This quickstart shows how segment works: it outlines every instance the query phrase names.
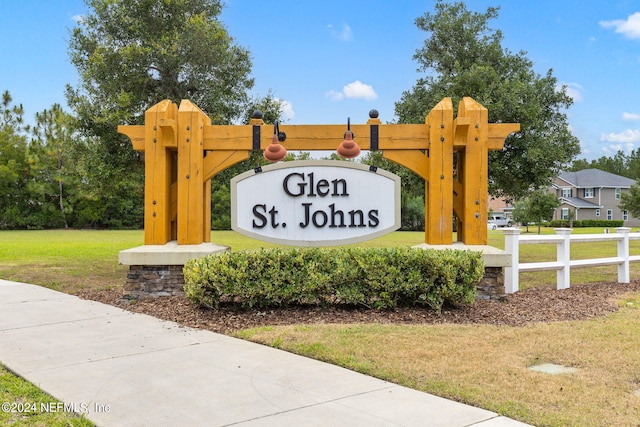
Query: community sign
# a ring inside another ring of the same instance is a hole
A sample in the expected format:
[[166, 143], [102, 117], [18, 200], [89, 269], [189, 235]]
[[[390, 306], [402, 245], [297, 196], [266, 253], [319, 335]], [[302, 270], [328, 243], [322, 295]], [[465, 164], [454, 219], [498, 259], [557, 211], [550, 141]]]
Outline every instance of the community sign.
[[242, 234], [261, 240], [281, 244], [303, 246], [331, 246], [365, 241], [397, 230], [401, 226], [400, 189], [400, 177], [389, 172], [375, 167], [346, 161], [310, 160], [277, 163], [252, 170], [231, 179], [231, 205], [232, 229]]

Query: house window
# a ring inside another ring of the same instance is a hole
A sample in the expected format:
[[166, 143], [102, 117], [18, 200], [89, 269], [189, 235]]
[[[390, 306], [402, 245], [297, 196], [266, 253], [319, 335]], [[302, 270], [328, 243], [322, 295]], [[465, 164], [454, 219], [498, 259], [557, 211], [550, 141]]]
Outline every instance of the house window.
[[600, 209], [596, 209], [595, 211], [595, 215], [596, 217], [600, 217], [601, 211], [600, 213]]
[[620, 199], [621, 197], [621, 188], [616, 188], [615, 191], [615, 199]]
[[594, 188], [585, 188], [584, 191], [584, 198], [593, 198], [595, 193]]
[[562, 197], [565, 198], [571, 198], [572, 196], [572, 188], [563, 188], [562, 191]]
[[569, 208], [562, 208], [561, 211], [561, 219], [564, 220], [569, 220]]
[[624, 221], [628, 221], [629, 217], [628, 219], [628, 211], [624, 210], [622, 213], [623, 219]]
[[613, 220], [613, 214], [612, 209], [607, 209], [607, 220]]

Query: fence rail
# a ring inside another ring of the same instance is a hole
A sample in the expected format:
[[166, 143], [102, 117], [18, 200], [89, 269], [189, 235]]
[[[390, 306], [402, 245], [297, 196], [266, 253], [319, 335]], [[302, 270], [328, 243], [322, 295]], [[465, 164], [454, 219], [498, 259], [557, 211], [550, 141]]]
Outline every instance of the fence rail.
[[[565, 289], [570, 287], [570, 274], [571, 268], [575, 268], [610, 265], [618, 265], [618, 283], [630, 283], [629, 262], [640, 261], [640, 255], [629, 255], [629, 240], [640, 240], [640, 234], [631, 234], [628, 227], [615, 228], [616, 233], [571, 235], [572, 229], [566, 228], [556, 228], [556, 235], [543, 235], [521, 236], [521, 230], [516, 228], [508, 228], [503, 230], [505, 237], [505, 251], [511, 254], [511, 266], [505, 268], [505, 293], [512, 293], [517, 292], [519, 288], [519, 272], [526, 271], [540, 271], [557, 270], [557, 289]], [[572, 260], [570, 258], [570, 247], [572, 242], [600, 242], [603, 241], [617, 241], [617, 256], [613, 257]], [[524, 263], [519, 263], [519, 248], [520, 244], [557, 244], [557, 254], [556, 261]]]

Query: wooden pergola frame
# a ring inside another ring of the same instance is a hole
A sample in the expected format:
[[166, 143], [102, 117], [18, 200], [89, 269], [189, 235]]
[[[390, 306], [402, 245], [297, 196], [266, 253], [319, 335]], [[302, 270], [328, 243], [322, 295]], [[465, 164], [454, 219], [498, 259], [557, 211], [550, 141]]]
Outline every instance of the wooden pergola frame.
[[[178, 245], [195, 245], [210, 241], [211, 209], [211, 178], [223, 170], [248, 158], [250, 151], [264, 150], [271, 142], [274, 125], [267, 125], [260, 119], [253, 119], [249, 125], [212, 125], [209, 117], [190, 101], [184, 99], [179, 106], [169, 100], [164, 100], [145, 111], [145, 125], [120, 125], [117, 130], [131, 139], [134, 149], [145, 153], [144, 245], [163, 245], [172, 240], [177, 240]], [[468, 96], [460, 101], [457, 118], [453, 118], [453, 105], [450, 98], [443, 99], [428, 113], [424, 124], [382, 124], [378, 118], [370, 118], [366, 124], [351, 124], [354, 139], [362, 150], [382, 150], [383, 157], [409, 168], [425, 180], [425, 243], [433, 245], [452, 244], [454, 211], [458, 220], [458, 240], [469, 245], [487, 245], [488, 150], [502, 150], [506, 136], [521, 129], [519, 124], [488, 124], [488, 110]], [[287, 134], [283, 145], [289, 150], [335, 150], [344, 137], [345, 125], [280, 125], [281, 130]], [[454, 169], [454, 152], [458, 161]]]

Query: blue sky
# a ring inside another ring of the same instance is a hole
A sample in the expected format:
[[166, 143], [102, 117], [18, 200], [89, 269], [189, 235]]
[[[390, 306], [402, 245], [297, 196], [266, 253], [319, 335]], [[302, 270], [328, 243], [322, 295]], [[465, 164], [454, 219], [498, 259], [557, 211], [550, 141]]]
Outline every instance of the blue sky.
[[[410, 90], [419, 76], [413, 55], [427, 36], [415, 27], [414, 19], [433, 9], [434, 1], [382, 1], [227, 0], [221, 19], [238, 44], [251, 51], [256, 84], [252, 95], [263, 96], [269, 92], [286, 102], [288, 124], [346, 123], [348, 116], [354, 124], [366, 122], [369, 109], [378, 109], [383, 123], [394, 120], [394, 104], [405, 90]], [[567, 112], [572, 131], [581, 140], [582, 158], [592, 159], [640, 147], [640, 0], [537, 0], [468, 0], [467, 9], [483, 12], [490, 6], [500, 6], [499, 17], [491, 26], [504, 32], [503, 46], [514, 52], [525, 51], [534, 64], [535, 71], [542, 75], [551, 67], [557, 80], [568, 86], [575, 103]], [[66, 107], [64, 88], [66, 83], [77, 84], [77, 74], [68, 61], [67, 48], [70, 28], [76, 25], [75, 19], [88, 11], [82, 0], [0, 0], [0, 35], [2, 42], [0, 74], [0, 91], [9, 90], [16, 103], [23, 103], [28, 121], [38, 112], [57, 102]]]

